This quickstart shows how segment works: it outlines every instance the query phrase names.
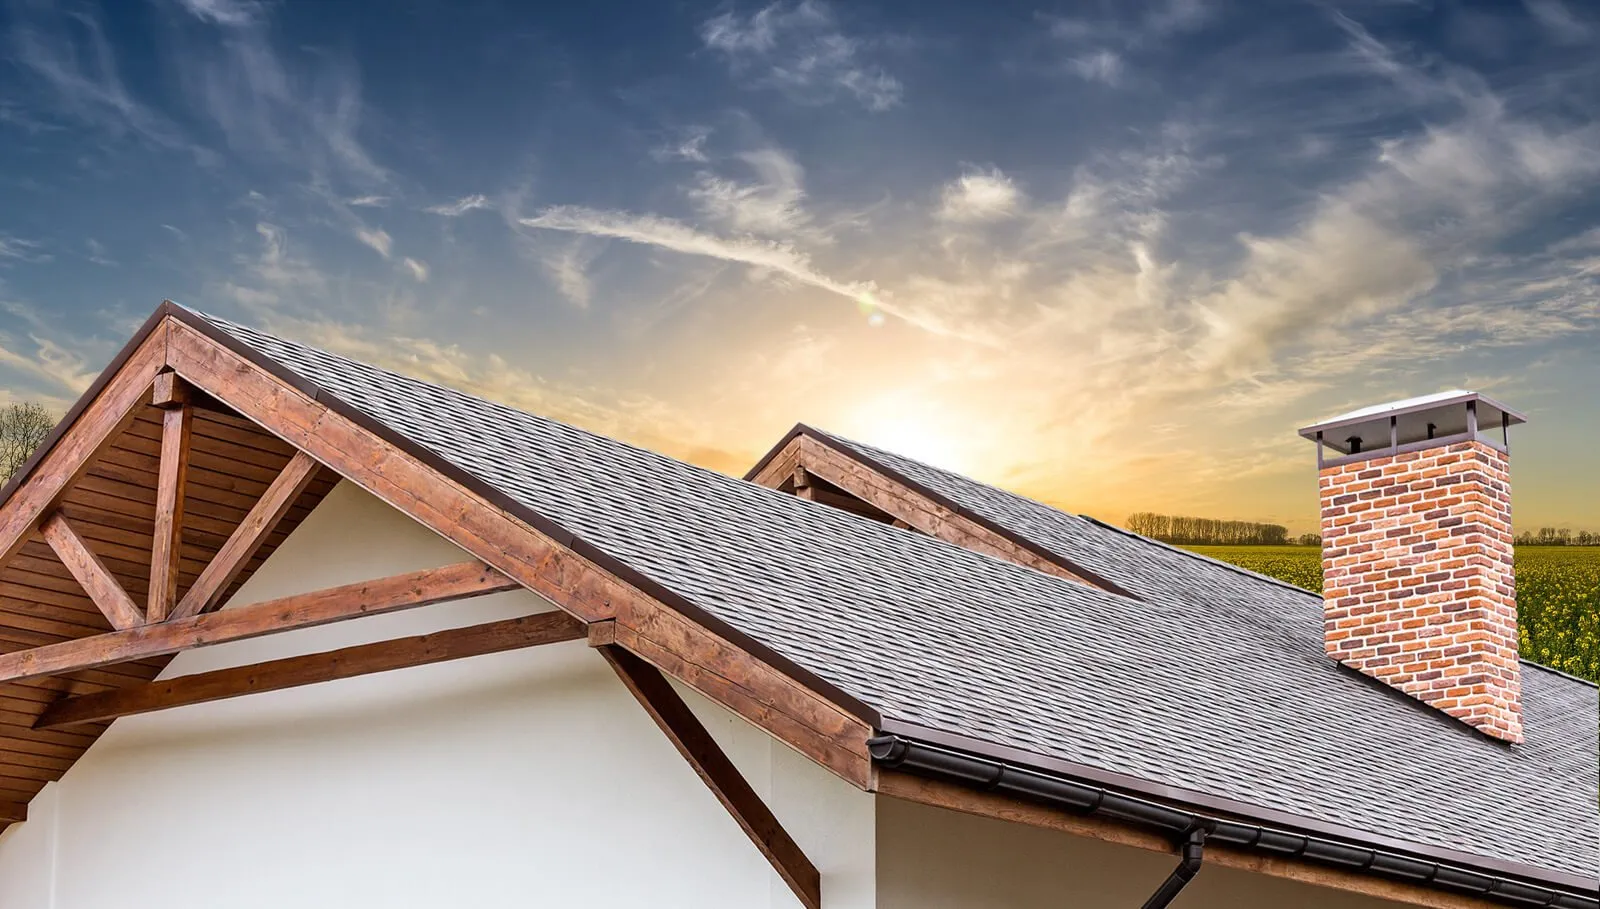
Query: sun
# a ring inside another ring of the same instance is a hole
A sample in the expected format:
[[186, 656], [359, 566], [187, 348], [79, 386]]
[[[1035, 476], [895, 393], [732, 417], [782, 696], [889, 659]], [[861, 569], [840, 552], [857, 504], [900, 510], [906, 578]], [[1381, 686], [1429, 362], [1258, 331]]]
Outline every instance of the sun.
[[969, 444], [940, 407], [925, 398], [901, 391], [880, 396], [862, 405], [849, 419], [848, 435], [862, 442], [953, 471], [965, 472], [970, 455]]

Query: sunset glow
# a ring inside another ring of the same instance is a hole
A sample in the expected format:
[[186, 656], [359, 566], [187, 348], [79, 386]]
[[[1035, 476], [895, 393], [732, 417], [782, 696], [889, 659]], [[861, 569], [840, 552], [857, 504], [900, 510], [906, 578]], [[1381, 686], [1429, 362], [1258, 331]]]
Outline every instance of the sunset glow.
[[[1330, 413], [1452, 387], [1487, 392], [1530, 415], [1515, 455], [1518, 527], [1600, 527], [1600, 119], [1600, 55], [1573, 35], [1600, 35], [1600, 17], [1578, 4], [1446, 6], [1174, 2], [880, 8], [815, 0], [626, 5], [599, 12], [505, 4], [410, 4], [372, 20], [341, 6], [174, 0], [157, 3], [16, 6], [5, 21], [0, 68], [0, 388], [62, 412], [163, 297], [738, 475], [798, 420], [1115, 521], [1134, 511], [1175, 511], [1312, 528], [1314, 452], [1294, 431]], [[1567, 9], [1562, 28], [1537, 11]]]

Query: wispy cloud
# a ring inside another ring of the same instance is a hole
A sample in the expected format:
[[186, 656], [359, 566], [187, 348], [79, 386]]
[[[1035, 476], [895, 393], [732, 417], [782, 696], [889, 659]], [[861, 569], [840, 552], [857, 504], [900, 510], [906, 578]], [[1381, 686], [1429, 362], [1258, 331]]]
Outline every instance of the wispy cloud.
[[782, 237], [793, 235], [808, 226], [809, 218], [802, 206], [805, 196], [803, 185], [804, 171], [788, 152], [775, 148], [765, 148], [736, 156], [757, 176], [754, 182], [744, 182], [703, 171], [688, 194], [706, 218], [735, 231]]
[[1591, 18], [1581, 16], [1561, 0], [1523, 0], [1534, 19], [1553, 40], [1565, 44], [1582, 44], [1594, 38], [1598, 24]]
[[866, 307], [884, 308], [872, 282], [855, 282], [836, 279], [816, 269], [807, 255], [788, 244], [749, 237], [725, 238], [699, 231], [681, 222], [657, 216], [598, 210], [575, 206], [556, 206], [544, 210], [534, 217], [519, 219], [524, 227], [623, 240], [686, 255], [707, 257], [751, 266], [842, 297]]
[[843, 33], [831, 7], [817, 0], [802, 0], [796, 3], [779, 1], [747, 15], [729, 11], [704, 22], [700, 35], [707, 47], [724, 55], [737, 73], [757, 73], [761, 82], [778, 88], [804, 103], [821, 103], [840, 96], [849, 96], [869, 110], [880, 111], [896, 106], [903, 98], [903, 85], [882, 66], [865, 59], [873, 49], [872, 41]]
[[358, 228], [355, 233], [358, 240], [378, 253], [385, 258], [389, 258], [392, 247], [392, 238], [387, 232], [381, 229]]
[[269, 160], [308, 175], [314, 182], [351, 181], [363, 188], [383, 187], [393, 179], [389, 170], [377, 162], [361, 140], [365, 111], [358, 72], [353, 64], [325, 54], [307, 58], [315, 65], [287, 65], [274, 45], [266, 5], [235, 0], [180, 0], [180, 6], [208, 29], [219, 31], [223, 40], [197, 41], [176, 57], [184, 85], [236, 153], [247, 158]]
[[683, 161], [703, 163], [709, 160], [705, 148], [711, 133], [709, 128], [696, 126], [681, 131], [677, 137], [652, 149], [651, 156], [660, 161]]
[[15, 19], [10, 34], [12, 57], [40, 91], [39, 97], [51, 101], [53, 111], [115, 136], [131, 135], [162, 148], [187, 150], [203, 163], [213, 163], [211, 154], [190, 143], [172, 122], [136, 99], [124, 83], [116, 56], [98, 17], [86, 9], [52, 9], [28, 5], [13, 8]]
[[1110, 50], [1102, 49], [1084, 55], [1071, 58], [1069, 64], [1073, 71], [1087, 80], [1100, 82], [1114, 86], [1121, 80], [1123, 71], [1123, 61], [1120, 55]]
[[472, 211], [491, 207], [491, 203], [485, 195], [479, 194], [472, 194], [461, 198], [454, 202], [432, 206], [424, 209], [429, 213], [452, 218], [459, 217]]
[[51, 261], [52, 256], [43, 250], [42, 243], [0, 233], [0, 266], [8, 262], [39, 263]]
[[588, 308], [592, 297], [593, 287], [587, 269], [595, 254], [594, 250], [587, 248], [581, 239], [542, 256], [540, 262], [561, 295], [579, 309]]
[[380, 208], [385, 207], [389, 204], [390, 200], [387, 196], [377, 195], [364, 195], [346, 200], [346, 204], [353, 207], [363, 207]]
[[996, 168], [969, 171], [943, 188], [937, 215], [942, 220], [956, 222], [982, 222], [1003, 219], [1015, 214], [1023, 200], [1022, 194], [1012, 179]]
[[409, 257], [402, 258], [402, 265], [416, 282], [421, 283], [427, 283], [430, 273], [429, 267], [422, 261]]

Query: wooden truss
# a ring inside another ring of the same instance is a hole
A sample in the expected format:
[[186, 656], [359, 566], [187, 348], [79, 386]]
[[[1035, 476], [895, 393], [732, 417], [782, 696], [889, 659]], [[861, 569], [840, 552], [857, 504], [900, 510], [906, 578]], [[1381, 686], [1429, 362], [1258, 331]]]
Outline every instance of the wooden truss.
[[[0, 506], [0, 625], [33, 614], [22, 606], [5, 611], [7, 565], [40, 539], [105, 622], [101, 630], [76, 625], [47, 625], [55, 634], [0, 628], [0, 693], [29, 692], [16, 745], [38, 751], [39, 776], [57, 777], [86, 742], [117, 717], [478, 655], [588, 638], [808, 909], [820, 908], [820, 874], [666, 681], [663, 670], [741, 715], [759, 723], [858, 786], [870, 780], [865, 722], [554, 538], [403, 446], [324, 403], [165, 308], [144, 336], [90, 393]], [[221, 609], [275, 538], [281, 538], [328, 472], [357, 484], [475, 556], [457, 564]], [[525, 587], [556, 604], [553, 612], [160, 680], [148, 679], [167, 657], [184, 650]], [[200, 409], [239, 418], [246, 445], [288, 444], [274, 473], [254, 466], [260, 493], [244, 509], [224, 472], [235, 467], [193, 447]], [[100, 461], [137, 425], [159, 425], [146, 439], [154, 470], [117, 472]], [[130, 487], [153, 476], [148, 525], [105, 512], [108, 491], [126, 502], [143, 495]], [[238, 509], [236, 523], [218, 527], [218, 516], [188, 510], [221, 496]], [[25, 819], [27, 790], [14, 802], [0, 789], [0, 824]], [[135, 571], [131, 561], [147, 539], [148, 570]], [[196, 560], [195, 535], [217, 540]], [[0, 780], [4, 779], [7, 741], [0, 729]], [[119, 524], [116, 548], [108, 548], [106, 524]], [[189, 486], [195, 468], [207, 476], [200, 488]], [[28, 571], [46, 569], [30, 554]]]
[[753, 482], [900, 527], [924, 533], [953, 544], [1090, 586], [1125, 595], [1126, 591], [1067, 562], [1059, 556], [999, 531], [860, 459], [847, 454], [804, 427], [799, 427], [745, 477]]
[[[875, 774], [866, 746], [877, 716], [764, 647], [549, 527], [476, 482], [262, 361], [190, 313], [164, 305], [0, 498], [0, 825], [25, 820], [28, 799], [67, 770], [110, 720], [122, 716], [472, 656], [586, 637], [808, 909], [820, 907], [820, 874], [669, 684], [669, 677], [747, 720], [857, 787], [935, 806], [1166, 852], [1171, 844], [1112, 822], [1066, 815], [1005, 796], [891, 773]], [[221, 606], [339, 477], [353, 483], [470, 554], [462, 563], [220, 610]], [[798, 431], [751, 473], [752, 480], [1094, 586], [1110, 587], [814, 437]], [[155, 681], [168, 655], [192, 648], [519, 588], [540, 594], [560, 611]], [[1437, 909], [1488, 906], [1481, 901], [1300, 862], [1217, 850], [1217, 863]]]

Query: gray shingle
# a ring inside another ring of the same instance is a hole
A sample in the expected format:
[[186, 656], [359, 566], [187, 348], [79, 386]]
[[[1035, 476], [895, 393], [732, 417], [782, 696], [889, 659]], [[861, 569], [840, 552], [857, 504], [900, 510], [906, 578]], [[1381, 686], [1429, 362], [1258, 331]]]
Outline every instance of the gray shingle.
[[1522, 676], [1527, 745], [1510, 749], [1335, 667], [1321, 652], [1319, 599], [887, 453], [858, 449], [951, 498], [1122, 584], [1144, 601], [1111, 595], [699, 468], [593, 434], [214, 319], [232, 337], [795, 661], [893, 719], [1392, 838], [1586, 876], [1600, 864], [1595, 687], [1530, 665]]

